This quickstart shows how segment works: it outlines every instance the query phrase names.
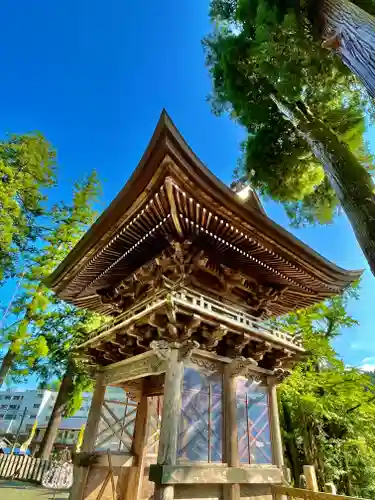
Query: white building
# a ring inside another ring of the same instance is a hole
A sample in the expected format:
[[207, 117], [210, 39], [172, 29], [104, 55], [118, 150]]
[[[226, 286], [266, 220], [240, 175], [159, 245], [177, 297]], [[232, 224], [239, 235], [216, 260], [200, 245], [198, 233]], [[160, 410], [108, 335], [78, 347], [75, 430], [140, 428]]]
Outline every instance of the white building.
[[48, 415], [50, 415], [56, 399], [56, 393], [45, 390], [28, 390], [24, 391], [18, 390], [9, 390], [5, 391], [0, 391], [0, 434], [16, 434], [19, 429], [20, 434], [27, 434], [34, 424], [35, 420], [39, 422]]
[[[37, 431], [35, 437], [35, 442], [40, 442], [47, 427], [57, 396], [57, 392], [46, 390], [9, 390], [0, 392], [0, 436], [10, 435], [15, 436], [18, 432], [22, 438], [28, 434], [37, 420]], [[56, 441], [56, 446], [72, 446], [76, 444], [79, 433], [86, 422], [91, 403], [92, 393], [84, 393], [81, 407], [74, 415], [62, 420]], [[106, 402], [113, 415], [123, 418], [123, 413], [131, 410], [130, 403], [125, 405], [126, 394], [121, 388], [108, 387], [106, 393]], [[115, 448], [119, 445], [117, 440], [111, 437], [111, 432], [103, 432], [103, 439], [108, 435], [108, 439], [105, 443], [106, 447]], [[106, 419], [113, 420], [110, 414]]]
[[[28, 435], [36, 420], [37, 422], [37, 432], [35, 438], [35, 442], [40, 442], [47, 427], [57, 396], [57, 392], [46, 390], [28, 390], [24, 391], [16, 390], [9, 390], [5, 391], [0, 391], [0, 435], [17, 435], [18, 429], [21, 436]], [[63, 419], [60, 425], [58, 435], [56, 441], [56, 446], [66, 446], [75, 445], [77, 442], [78, 435], [86, 422], [91, 403], [92, 393], [84, 393], [82, 403], [79, 409], [73, 416]], [[124, 402], [126, 399], [126, 394], [122, 389], [113, 387], [108, 387], [106, 393], [106, 401], [113, 414], [119, 417], [123, 417], [122, 413], [131, 410], [130, 405], [127, 411], [124, 407]], [[108, 440], [105, 445], [111, 448], [118, 446], [118, 441], [111, 439], [111, 433], [108, 433]], [[106, 436], [105, 431], [102, 435]]]

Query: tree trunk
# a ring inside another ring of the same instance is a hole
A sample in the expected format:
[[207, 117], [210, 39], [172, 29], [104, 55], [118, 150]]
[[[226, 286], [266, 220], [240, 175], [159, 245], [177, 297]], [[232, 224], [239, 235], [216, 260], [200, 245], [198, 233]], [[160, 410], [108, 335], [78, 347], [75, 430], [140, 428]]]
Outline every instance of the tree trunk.
[[353, 229], [359, 244], [369, 264], [371, 271], [375, 276], [375, 186], [371, 176], [365, 168], [350, 151], [346, 145], [339, 140], [335, 133], [320, 120], [314, 117], [306, 107], [301, 103], [293, 109], [289, 104], [272, 95], [271, 97], [284, 117], [293, 124], [300, 136], [306, 140], [315, 156], [322, 164], [332, 187], [336, 193], [342, 208], [345, 212]]
[[282, 421], [284, 425], [284, 429], [285, 433], [284, 438], [284, 445], [286, 449], [286, 455], [291, 469], [292, 477], [294, 480], [294, 484], [298, 487], [299, 479], [300, 475], [302, 471], [302, 464], [300, 462], [298, 450], [296, 445], [295, 434], [295, 430], [293, 427], [292, 419], [289, 408], [281, 399], [282, 411]]
[[0, 387], [3, 385], [4, 381], [12, 366], [14, 360], [16, 356], [16, 354], [9, 349], [3, 359], [1, 363], [0, 370]]
[[53, 410], [49, 422], [38, 451], [36, 454], [36, 458], [49, 459], [58, 431], [69, 397], [73, 382], [74, 371], [72, 367], [68, 367], [61, 384]]
[[375, 98], [375, 18], [353, 3], [348, 0], [321, 0], [319, 8], [319, 18], [318, 23], [322, 29], [323, 47], [334, 50], [342, 60], [345, 65], [360, 79], [368, 91], [371, 97]]

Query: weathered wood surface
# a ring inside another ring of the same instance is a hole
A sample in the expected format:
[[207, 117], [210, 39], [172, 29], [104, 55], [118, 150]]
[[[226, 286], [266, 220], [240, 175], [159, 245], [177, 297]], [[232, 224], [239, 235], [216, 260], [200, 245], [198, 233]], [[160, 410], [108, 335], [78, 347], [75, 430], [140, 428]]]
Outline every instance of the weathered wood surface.
[[103, 373], [99, 372], [96, 376], [96, 383], [90, 408], [85, 429], [83, 441], [81, 448], [82, 452], [90, 452], [94, 450], [97, 436], [97, 432], [101, 416], [101, 411], [103, 404], [105, 395], [106, 387], [103, 383], [104, 377]]
[[[158, 456], [157, 461], [158, 465], [174, 465], [176, 462], [178, 433], [178, 429], [181, 407], [181, 397], [184, 368], [184, 363], [180, 355], [180, 350], [177, 348], [171, 348], [168, 357], [168, 365], [165, 377], [164, 394], [162, 416], [159, 441]], [[170, 485], [161, 485], [160, 483], [155, 486], [154, 500], [173, 500], [174, 496], [174, 486]]]
[[[229, 467], [236, 467], [239, 465], [238, 442], [237, 413], [236, 390], [236, 380], [233, 375], [232, 364], [228, 364], [224, 366], [223, 379], [224, 413], [224, 457]], [[223, 493], [225, 500], [240, 500], [240, 487], [239, 483], [233, 482], [224, 487]]]
[[134, 460], [133, 467], [130, 469], [128, 479], [126, 495], [126, 499], [131, 500], [141, 500], [141, 495], [143, 484], [144, 475], [145, 457], [147, 441], [148, 405], [147, 397], [143, 396], [138, 406], [135, 424], [134, 436], [132, 444], [132, 452], [134, 456]]
[[144, 354], [139, 355], [114, 364], [103, 370], [104, 377], [102, 382], [107, 385], [140, 378], [143, 378], [150, 375], [157, 375], [165, 372], [166, 368], [166, 364], [165, 360], [159, 358], [155, 352], [150, 351]]
[[329, 493], [295, 488], [283, 486], [276, 485], [272, 485], [271, 488], [273, 495], [287, 495], [290, 499], [299, 498], [311, 500], [370, 500], [357, 497], [351, 497], [340, 495], [334, 495]]
[[178, 428], [181, 406], [181, 397], [183, 377], [184, 365], [179, 356], [179, 349], [172, 349], [170, 350], [168, 365], [165, 377], [165, 389], [163, 403], [162, 418], [160, 432], [158, 455], [158, 464], [165, 465], [174, 465], [176, 461], [177, 448]]
[[158, 484], [221, 484], [227, 485], [236, 484], [280, 484], [282, 480], [282, 471], [276, 467], [225, 467], [212, 465], [208, 466], [183, 466], [177, 465], [173, 466], [167, 465], [162, 466], [158, 465], [150, 465], [150, 479]]
[[284, 466], [283, 450], [281, 432], [279, 416], [276, 385], [276, 381], [272, 377], [268, 378], [269, 396], [269, 405], [270, 419], [271, 437], [272, 447], [274, 464], [281, 468]]
[[239, 461], [238, 452], [238, 441], [237, 418], [236, 386], [236, 380], [232, 375], [231, 365], [229, 364], [224, 367], [223, 385], [224, 405], [224, 432], [225, 460], [229, 466], [234, 467], [238, 466]]
[[304, 465], [303, 468], [303, 473], [305, 477], [306, 481], [306, 488], [307, 490], [311, 490], [316, 492], [320, 490], [319, 489], [315, 470], [315, 467], [311, 465]]
[[[81, 451], [90, 453], [94, 450], [97, 437], [97, 433], [101, 415], [101, 411], [105, 396], [106, 387], [103, 382], [104, 375], [99, 371], [96, 376], [96, 383], [91, 404], [85, 429]], [[75, 466], [73, 474], [73, 485], [70, 492], [69, 500], [82, 500], [89, 475], [90, 467], [85, 467]]]

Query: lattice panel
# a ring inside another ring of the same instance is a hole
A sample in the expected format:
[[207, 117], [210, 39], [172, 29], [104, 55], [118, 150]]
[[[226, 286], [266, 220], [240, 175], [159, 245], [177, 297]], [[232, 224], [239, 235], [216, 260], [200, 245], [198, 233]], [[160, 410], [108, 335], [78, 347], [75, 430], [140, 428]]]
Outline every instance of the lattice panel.
[[177, 454], [179, 461], [212, 462], [222, 462], [222, 428], [223, 424], [222, 411], [222, 378], [220, 374], [216, 373], [211, 375], [206, 375], [190, 367], [185, 369], [184, 374], [181, 415], [179, 424], [178, 447]]
[[105, 400], [102, 408], [95, 448], [98, 452], [106, 450], [129, 452], [131, 451], [135, 420], [137, 409], [137, 402], [131, 401], [126, 392], [120, 389], [113, 390], [113, 388], [108, 387], [106, 390]]
[[163, 400], [163, 396], [156, 396], [147, 398], [148, 404], [148, 426], [147, 437], [148, 435], [147, 444], [147, 455], [157, 455], [158, 451], [160, 431], [162, 410]]
[[272, 463], [272, 454], [269, 419], [268, 390], [251, 380], [237, 379], [237, 416], [239, 457], [241, 463], [260, 464], [268, 464]]

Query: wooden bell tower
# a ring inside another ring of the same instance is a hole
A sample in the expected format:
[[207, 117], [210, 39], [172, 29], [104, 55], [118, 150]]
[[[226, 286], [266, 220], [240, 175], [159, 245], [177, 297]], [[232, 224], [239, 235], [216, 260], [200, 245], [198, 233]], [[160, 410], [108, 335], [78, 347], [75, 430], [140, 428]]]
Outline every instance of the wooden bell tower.
[[[338, 293], [360, 276], [359, 272], [342, 270], [321, 257], [268, 218], [254, 192], [245, 201], [219, 181], [192, 152], [164, 111], [153, 136], [135, 172], [114, 201], [50, 277], [48, 283], [58, 296], [78, 307], [90, 309], [109, 317], [107, 324], [90, 334], [76, 352], [95, 368], [96, 385], [81, 452], [76, 467], [70, 500], [95, 499], [144, 500], [152, 498], [169, 500], [197, 498], [239, 500], [245, 498], [269, 498], [271, 484], [282, 483], [283, 457], [275, 387], [305, 353], [299, 338], [275, 329], [269, 319], [312, 304]], [[117, 410], [107, 403], [113, 390], [120, 391]]]

